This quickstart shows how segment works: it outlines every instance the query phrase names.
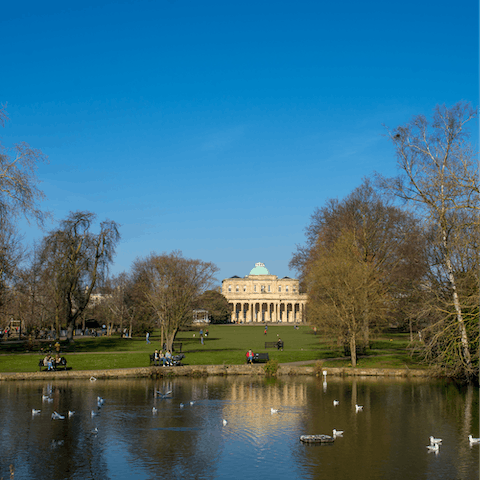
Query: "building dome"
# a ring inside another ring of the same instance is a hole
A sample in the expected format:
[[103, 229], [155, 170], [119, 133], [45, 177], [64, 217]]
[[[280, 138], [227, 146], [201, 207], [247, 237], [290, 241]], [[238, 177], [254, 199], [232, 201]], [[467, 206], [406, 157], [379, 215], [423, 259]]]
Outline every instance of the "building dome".
[[266, 267], [265, 267], [264, 263], [259, 262], [257, 263], [256, 263], [254, 268], [251, 270], [249, 275], [270, 275], [270, 273]]

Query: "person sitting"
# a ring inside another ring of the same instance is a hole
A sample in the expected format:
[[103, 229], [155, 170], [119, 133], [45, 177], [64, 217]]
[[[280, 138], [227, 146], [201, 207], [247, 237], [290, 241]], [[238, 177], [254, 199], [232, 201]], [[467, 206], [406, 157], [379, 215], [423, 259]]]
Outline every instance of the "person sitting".
[[160, 356], [158, 350], [159, 349], [155, 349], [153, 359], [154, 366], [159, 366], [160, 362]]
[[170, 351], [168, 350], [165, 355], [164, 362], [164, 367], [165, 365], [165, 364], [170, 365], [172, 364], [172, 355]]
[[283, 341], [279, 338], [277, 342], [277, 349], [283, 351]]
[[253, 362], [253, 352], [250, 348], [250, 350], [248, 350], [246, 354], [247, 362], [247, 363], [252, 364]]

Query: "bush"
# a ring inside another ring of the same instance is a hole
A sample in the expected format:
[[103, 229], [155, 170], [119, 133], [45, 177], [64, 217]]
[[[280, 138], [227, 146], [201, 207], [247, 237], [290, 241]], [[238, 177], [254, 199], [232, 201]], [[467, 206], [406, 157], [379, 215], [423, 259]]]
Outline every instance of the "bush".
[[264, 369], [267, 376], [276, 376], [277, 372], [279, 368], [279, 364], [277, 360], [269, 360], [265, 365]]

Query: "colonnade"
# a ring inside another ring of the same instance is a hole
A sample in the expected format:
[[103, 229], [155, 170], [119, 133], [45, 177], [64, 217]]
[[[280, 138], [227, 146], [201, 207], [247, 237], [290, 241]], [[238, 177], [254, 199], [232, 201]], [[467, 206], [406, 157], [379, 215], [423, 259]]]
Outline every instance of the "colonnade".
[[300, 323], [305, 321], [305, 302], [297, 302], [279, 301], [277, 302], [229, 302], [232, 308], [231, 319], [232, 322], [252, 323], [257, 322], [265, 322]]

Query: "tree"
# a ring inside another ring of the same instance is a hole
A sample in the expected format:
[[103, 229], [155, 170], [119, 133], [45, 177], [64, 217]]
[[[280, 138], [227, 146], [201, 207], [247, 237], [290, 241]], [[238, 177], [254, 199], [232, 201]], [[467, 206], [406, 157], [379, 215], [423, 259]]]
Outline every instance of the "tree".
[[320, 326], [322, 331], [340, 339], [342, 344], [349, 346], [352, 366], [356, 366], [357, 358], [356, 351], [359, 344], [365, 347], [365, 332], [369, 331], [371, 327], [385, 322], [389, 308], [389, 299], [384, 271], [376, 265], [374, 258], [365, 258], [355, 231], [343, 231], [330, 245], [319, 244], [315, 257], [311, 262], [305, 279], [309, 296], [309, 316], [312, 321]]
[[208, 311], [210, 320], [214, 323], [227, 323], [231, 315], [231, 308], [226, 298], [221, 293], [216, 290], [207, 290], [195, 300], [194, 308], [206, 310]]
[[[46, 161], [47, 157], [39, 150], [31, 148], [27, 143], [21, 142], [8, 149], [0, 143], [0, 309], [5, 302], [7, 293], [24, 253], [21, 243], [21, 239], [16, 230], [14, 222], [19, 216], [23, 216], [29, 220], [33, 218], [41, 227], [49, 214], [39, 209], [39, 202], [44, 198], [44, 194], [38, 187], [39, 181], [36, 174], [39, 163]], [[5, 106], [0, 106], [0, 126], [4, 126], [8, 119]]]
[[166, 343], [167, 349], [172, 350], [172, 345], [176, 334], [181, 326], [192, 321], [192, 312], [195, 299], [208, 289], [212, 288], [215, 281], [214, 275], [219, 270], [214, 264], [197, 260], [184, 258], [181, 252], [175, 251], [169, 254], [160, 255], [153, 253], [144, 260], [138, 260], [134, 263], [133, 272], [137, 285], [142, 289], [145, 300], [153, 310], [161, 330], [161, 344]]
[[67, 329], [68, 340], [73, 340], [73, 331], [75, 323], [87, 306], [98, 279], [105, 276], [112, 261], [120, 236], [116, 222], [105, 220], [100, 225], [100, 233], [96, 234], [92, 233], [91, 229], [96, 217], [92, 212], [72, 212], [67, 218], [60, 223], [60, 228], [51, 232], [43, 239], [41, 254], [41, 261], [44, 269], [45, 279], [49, 283], [54, 312], [56, 329], [58, 333], [61, 323], [65, 322]]
[[[38, 164], [47, 160], [46, 156], [38, 149], [31, 148], [25, 141], [14, 145], [10, 150], [0, 144], [0, 216], [9, 219], [15, 218], [22, 215], [28, 219], [32, 218], [42, 226], [48, 214], [40, 209], [38, 203], [46, 196], [38, 187], [39, 182], [36, 173]], [[8, 119], [4, 105], [0, 109], [0, 125], [3, 126]]]
[[[478, 111], [465, 102], [459, 102], [450, 108], [439, 106], [435, 107], [431, 123], [422, 115], [414, 117], [411, 121], [388, 132], [394, 147], [400, 174], [397, 178], [389, 179], [379, 178], [383, 187], [417, 208], [431, 227], [433, 247], [439, 262], [431, 265], [431, 272], [437, 279], [435, 284], [444, 286], [448, 291], [449, 300], [445, 299], [446, 303], [452, 305], [456, 335], [445, 325], [443, 331], [453, 342], [459, 364], [465, 377], [470, 378], [475, 374], [476, 368], [472, 360], [471, 342], [468, 331], [478, 330], [478, 316], [473, 320], [476, 324], [476, 329], [467, 324], [461, 299], [459, 277], [462, 271], [458, 248], [465, 250], [465, 236], [462, 231], [472, 234], [467, 241], [472, 251], [478, 251], [478, 212], [480, 208], [477, 164], [475, 151], [468, 141], [469, 135], [467, 123], [477, 118]], [[439, 306], [445, 313], [450, 310], [444, 302], [439, 302]], [[447, 319], [441, 315], [442, 321]]]
[[[309, 294], [308, 315], [310, 320], [325, 328], [331, 334], [335, 333], [331, 325], [326, 325], [328, 314], [320, 314], [321, 309], [328, 311], [327, 300], [319, 292], [320, 285], [334, 290], [340, 288], [336, 282], [346, 281], [351, 289], [350, 295], [356, 294], [359, 298], [342, 297], [345, 301], [354, 302], [339, 306], [340, 294], [331, 295], [330, 302], [335, 301], [336, 322], [340, 325], [337, 332], [340, 342], [351, 342], [351, 334], [345, 336], [342, 322], [353, 321], [345, 318], [338, 323], [338, 316], [342, 310], [346, 311], [355, 305], [355, 327], [362, 330], [361, 346], [368, 346], [372, 328], [381, 321], [378, 316], [372, 316], [374, 309], [383, 314], [382, 324], [387, 320], [402, 322], [398, 314], [400, 307], [414, 299], [412, 293], [423, 278], [426, 269], [423, 232], [412, 215], [390, 204], [375, 191], [368, 179], [343, 200], [328, 200], [324, 207], [315, 211], [306, 230], [307, 242], [305, 246], [299, 246], [290, 263], [291, 267], [299, 270], [302, 286]], [[356, 289], [363, 281], [372, 293], [364, 295], [360, 289]], [[331, 272], [325, 275], [341, 276], [339, 278], [321, 279], [322, 272]], [[352, 267], [351, 272], [342, 268], [346, 261]], [[383, 297], [382, 309], [378, 304], [378, 297]], [[372, 278], [376, 278], [380, 285], [374, 286]], [[367, 301], [362, 310], [357, 306]], [[364, 266], [356, 265], [360, 258]], [[347, 273], [352, 276], [341, 279]], [[355, 342], [360, 338], [357, 331]], [[338, 274], [333, 273], [338, 269]]]

